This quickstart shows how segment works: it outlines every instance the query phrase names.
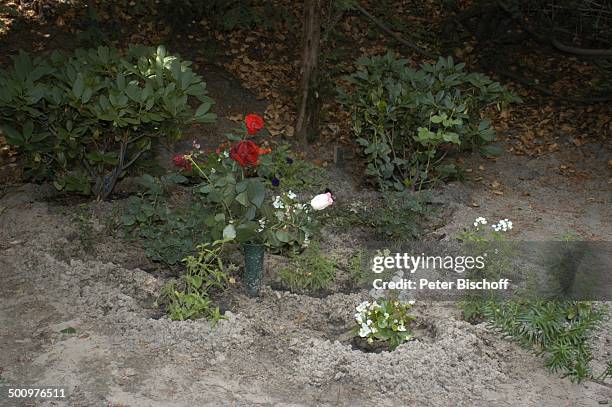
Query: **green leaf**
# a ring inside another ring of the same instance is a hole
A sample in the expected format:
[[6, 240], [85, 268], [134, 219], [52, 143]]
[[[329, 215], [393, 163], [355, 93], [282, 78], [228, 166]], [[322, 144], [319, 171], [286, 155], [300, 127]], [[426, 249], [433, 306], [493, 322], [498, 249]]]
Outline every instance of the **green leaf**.
[[290, 240], [290, 236], [288, 232], [280, 230], [276, 231], [275, 235], [278, 240], [283, 243], [288, 243]]
[[265, 198], [265, 187], [263, 183], [258, 179], [251, 179], [247, 188], [247, 191], [250, 202], [258, 208], [261, 206]]
[[134, 225], [136, 220], [134, 216], [133, 215], [125, 214], [121, 216], [121, 220], [124, 226], [130, 226]]
[[246, 207], [249, 205], [248, 195], [246, 191], [244, 191], [236, 196], [235, 199], [237, 201], [242, 205]]
[[84, 87], [84, 78], [82, 73], [78, 73], [75, 81], [73, 85], [72, 91], [75, 97], [79, 99], [81, 99], [83, 93]]
[[76, 334], [77, 332], [77, 330], [76, 329], [72, 327], [68, 327], [60, 331], [61, 333], [70, 334]]

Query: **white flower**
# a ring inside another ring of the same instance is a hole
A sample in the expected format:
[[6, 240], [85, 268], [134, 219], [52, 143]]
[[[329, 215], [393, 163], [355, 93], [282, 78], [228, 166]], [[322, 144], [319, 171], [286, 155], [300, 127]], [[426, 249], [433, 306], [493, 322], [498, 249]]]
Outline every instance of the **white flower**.
[[366, 322], [366, 323], [368, 326], [372, 324], [372, 320], [370, 319], [369, 318]]
[[288, 198], [293, 200], [293, 199], [297, 198], [297, 195], [290, 190], [286, 195]]
[[358, 312], [362, 312], [365, 311], [365, 310], [369, 304], [369, 301], [365, 301], [361, 303], [356, 307], [356, 309]]
[[378, 330], [374, 327], [372, 327], [371, 330], [372, 333], [376, 333]]
[[215, 174], [216, 173], [216, 169], [215, 168], [211, 168], [211, 174]]
[[299, 203], [295, 205], [295, 208], [299, 210], [302, 210], [304, 207], [304, 205]]
[[359, 332], [359, 336], [362, 337], [367, 337], [371, 332], [371, 330], [369, 326], [363, 323], [361, 324], [361, 328]]
[[480, 224], [485, 225], [487, 224], [487, 220], [483, 217], [479, 217], [475, 219], [474, 224], [475, 227], [478, 227]]
[[363, 323], [363, 317], [361, 313], [359, 312], [357, 313], [355, 313], [354, 316], [356, 320], [359, 324]]
[[413, 305], [415, 304], [415, 300], [410, 300], [409, 299], [408, 304]]
[[398, 331], [403, 332], [407, 331], [406, 330], [406, 327], [402, 324], [398, 326]]
[[282, 201], [280, 196], [276, 196], [273, 202], [273, 207], [277, 209], [282, 209], [284, 208], [284, 204]]
[[316, 195], [311, 201], [310, 203], [311, 207], [315, 210], [322, 210], [333, 204], [333, 199], [331, 193], [328, 192], [328, 193]]
[[514, 227], [513, 226], [512, 222], [507, 219], [501, 219], [496, 225], [492, 225], [493, 230], [497, 232], [502, 231], [506, 232], [506, 231], [510, 230]]
[[386, 312], [384, 314], [385, 319], [389, 318], [390, 315]]
[[367, 339], [367, 342], [370, 344], [374, 343], [373, 342], [373, 337], [372, 339], [371, 337]]
[[227, 158], [229, 157], [229, 153], [226, 149], [226, 151], [223, 151], [222, 156], [223, 154], [223, 157]]
[[258, 221], [260, 226], [257, 230], [257, 232], [262, 232], [265, 228], [266, 223], [265, 219], [259, 219], [259, 221]]

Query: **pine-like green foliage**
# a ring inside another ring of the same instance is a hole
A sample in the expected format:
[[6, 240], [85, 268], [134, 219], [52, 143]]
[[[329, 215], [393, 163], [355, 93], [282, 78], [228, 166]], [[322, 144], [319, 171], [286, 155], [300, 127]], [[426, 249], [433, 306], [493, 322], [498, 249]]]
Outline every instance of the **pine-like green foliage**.
[[479, 314], [493, 326], [501, 331], [523, 346], [532, 350], [545, 358], [545, 364], [552, 372], [561, 372], [573, 381], [579, 382], [585, 379], [594, 377], [590, 365], [593, 358], [590, 342], [591, 334], [599, 325], [606, 312], [605, 308], [586, 301], [510, 301], [503, 303], [492, 301], [483, 301], [479, 306]]

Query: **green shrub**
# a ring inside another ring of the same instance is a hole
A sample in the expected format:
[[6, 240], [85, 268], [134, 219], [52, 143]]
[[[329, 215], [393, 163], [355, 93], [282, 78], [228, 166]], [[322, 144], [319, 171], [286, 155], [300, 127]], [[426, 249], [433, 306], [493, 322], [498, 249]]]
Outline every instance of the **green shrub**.
[[498, 83], [481, 74], [463, 72], [464, 64], [455, 64], [451, 58], [440, 58], [436, 64], [423, 64], [419, 70], [409, 67], [406, 60], [398, 59], [389, 53], [384, 56], [362, 58], [357, 61], [358, 68], [355, 73], [345, 78], [349, 86], [339, 89], [339, 102], [352, 113], [353, 130], [367, 160], [366, 174], [373, 177], [382, 189], [393, 188], [400, 190], [406, 187], [420, 189], [438, 179], [443, 179], [457, 172], [453, 165], [444, 163], [444, 159], [450, 148], [477, 149], [485, 153], [493, 153], [492, 147], [485, 145], [495, 139], [495, 132], [489, 120], [483, 117], [483, 111], [488, 105], [520, 101], [517, 97], [508, 92]]
[[147, 175], [143, 176], [142, 182], [146, 189], [139, 197], [131, 197], [125, 213], [121, 216], [121, 220], [129, 235], [140, 238], [147, 255], [151, 260], [170, 265], [177, 265], [186, 257], [194, 254], [196, 246], [200, 243], [214, 240], [212, 235], [220, 236], [223, 228], [215, 219], [215, 213], [208, 208], [197, 195], [192, 197], [187, 196], [179, 202], [173, 204], [170, 198], [170, 191], [179, 184], [186, 183], [186, 178], [177, 174], [171, 174], [157, 179]]
[[279, 276], [283, 285], [296, 293], [305, 291], [314, 292], [330, 288], [335, 280], [336, 272], [336, 260], [326, 257], [321, 251], [318, 243], [313, 242], [302, 254], [293, 257], [293, 264], [289, 267], [285, 267], [279, 271]]
[[534, 301], [520, 300], [500, 303], [496, 301], [485, 301], [480, 304], [479, 308], [485, 319], [490, 325], [498, 329], [523, 346], [532, 349], [538, 354], [544, 356], [546, 367], [554, 372], [560, 372], [578, 382], [588, 378], [593, 378], [593, 374], [590, 364], [593, 359], [592, 350], [590, 343], [592, 334], [599, 326], [605, 311], [602, 307], [596, 307], [592, 302], [567, 300], [553, 301]]
[[[213, 102], [206, 94], [206, 86], [202, 79], [189, 68], [190, 63], [168, 54], [163, 46], [156, 48], [132, 47], [122, 56], [116, 49], [104, 47], [86, 50], [76, 50], [72, 55], [55, 51], [48, 59], [32, 58], [24, 51], [14, 58], [14, 67], [0, 73], [0, 125], [9, 143], [19, 148], [25, 159], [25, 175], [36, 181], [51, 180], [58, 189], [96, 195], [100, 199], [107, 198], [124, 172], [158, 141], [167, 141], [179, 138], [183, 127], [192, 121], [209, 122], [216, 118], [209, 111]], [[189, 104], [192, 96], [201, 102], [195, 113]]]

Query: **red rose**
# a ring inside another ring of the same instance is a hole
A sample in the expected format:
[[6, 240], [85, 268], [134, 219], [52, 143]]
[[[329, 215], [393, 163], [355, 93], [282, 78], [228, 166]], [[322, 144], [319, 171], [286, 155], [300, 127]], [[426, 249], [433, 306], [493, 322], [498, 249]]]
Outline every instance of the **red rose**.
[[249, 135], [254, 135], [262, 129], [263, 129], [264, 125], [264, 121], [262, 117], [256, 114], [250, 114], [245, 117], [245, 122], [247, 129]]
[[270, 149], [262, 149], [257, 146], [253, 141], [242, 141], [233, 145], [230, 150], [230, 157], [241, 165], [242, 167], [257, 166], [259, 162], [259, 155], [270, 153]]
[[186, 156], [180, 154], [176, 154], [178, 155], [173, 156], [172, 160], [175, 166], [182, 169], [187, 171], [191, 171], [192, 169], [192, 165], [190, 161], [186, 158]]

